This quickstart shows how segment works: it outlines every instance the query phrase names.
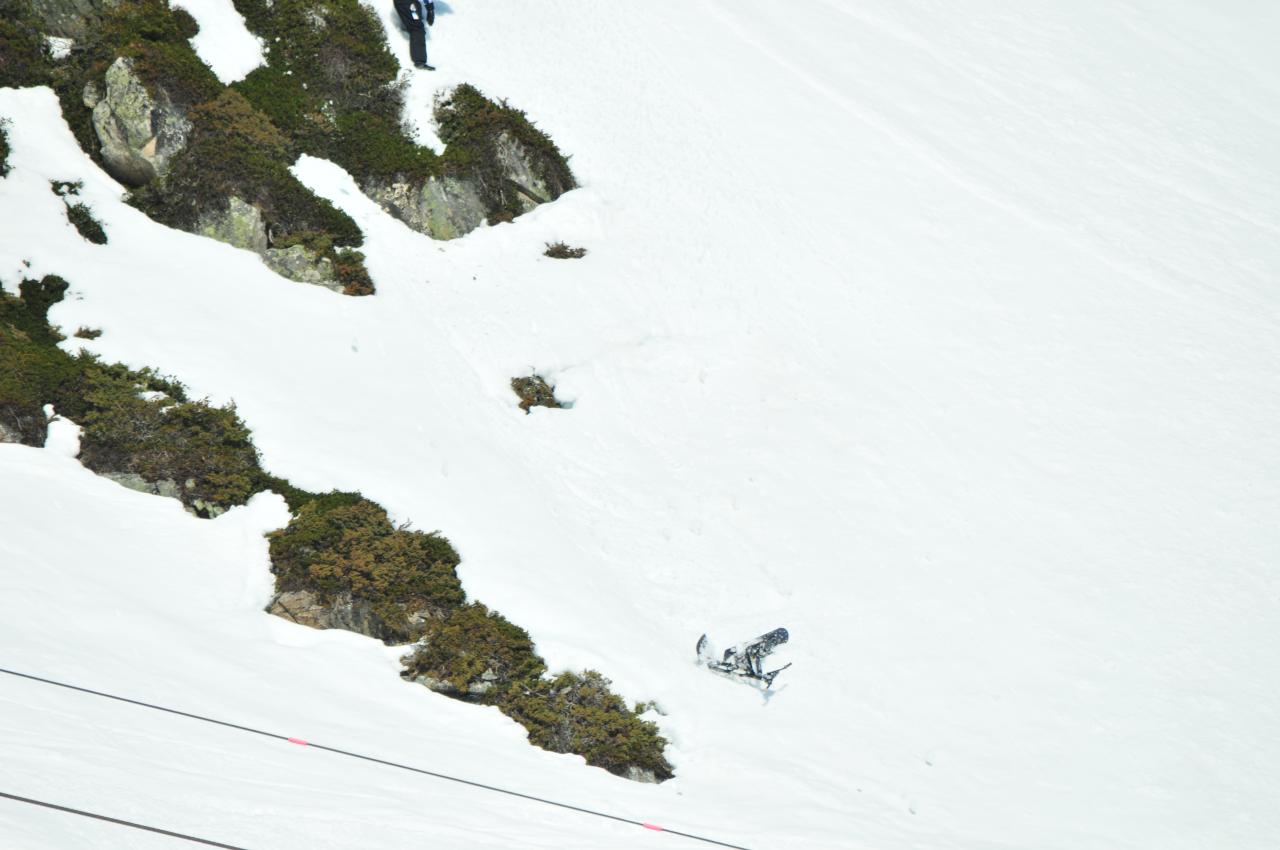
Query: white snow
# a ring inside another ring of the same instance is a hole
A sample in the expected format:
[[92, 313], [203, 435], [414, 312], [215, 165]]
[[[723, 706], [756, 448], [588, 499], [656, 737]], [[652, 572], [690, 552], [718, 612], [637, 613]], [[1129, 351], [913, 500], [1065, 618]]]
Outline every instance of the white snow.
[[200, 28], [190, 42], [197, 54], [213, 71], [222, 83], [229, 84], [242, 79], [259, 66], [265, 63], [262, 41], [248, 31], [243, 16], [237, 12], [231, 0], [174, 0], [173, 6], [182, 8], [191, 14]]
[[[1048, 4], [708, 0], [662, 11], [640, 4], [495, 0], [440, 14], [429, 47], [440, 73], [415, 75], [409, 117], [425, 125], [433, 92], [463, 79], [523, 109], [571, 155], [583, 187], [518, 220], [442, 244], [413, 233], [378, 209], [332, 164], [303, 157], [295, 172], [360, 222], [378, 295], [356, 300], [280, 279], [245, 252], [158, 226], [120, 202], [120, 189], [79, 151], [47, 90], [0, 90], [15, 170], [0, 183], [0, 280], [57, 272], [73, 283], [53, 321], [104, 329], [92, 351], [180, 376], [196, 394], [238, 403], [270, 470], [310, 489], [358, 489], [422, 529], [440, 528], [460, 549], [467, 592], [528, 628], [554, 668], [597, 666], [630, 698], [658, 700], [678, 777], [658, 787], [636, 785], [525, 745], [521, 729], [494, 711], [455, 703], [397, 680], [396, 651], [354, 635], [305, 631], [260, 613], [271, 586], [261, 532], [285, 521], [283, 504], [270, 494], [211, 523], [93, 476], [57, 453], [0, 445], [0, 663], [759, 848], [1271, 848], [1280, 829], [1280, 683], [1275, 676], [1280, 504], [1280, 287], [1280, 10], [1245, 1]], [[437, 846], [680, 847], [691, 842], [349, 763], [0, 678], [0, 788], [257, 848], [352, 847], [426, 839]], [[722, 645], [784, 625], [793, 638], [774, 658], [794, 662], [770, 699], [694, 667], [693, 644], [704, 629]], [[0, 836], [15, 847], [152, 847], [134, 833], [0, 802]], [[111, 243], [89, 245], [68, 224], [47, 180], [79, 180]], [[537, 370], [574, 409], [520, 413], [508, 379]], [[580, 262], [540, 256], [557, 239], [590, 249]]]

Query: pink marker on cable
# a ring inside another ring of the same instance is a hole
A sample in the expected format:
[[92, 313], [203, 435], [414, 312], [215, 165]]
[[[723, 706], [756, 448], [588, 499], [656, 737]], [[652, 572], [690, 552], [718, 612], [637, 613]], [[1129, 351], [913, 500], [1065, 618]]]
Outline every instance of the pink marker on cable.
[[649, 823], [643, 823], [642, 826], [647, 829], [655, 831], [666, 831], [663, 827], [655, 824]]
[[308, 746], [309, 742], [303, 739], [291, 737], [286, 740], [290, 743], [302, 746]]

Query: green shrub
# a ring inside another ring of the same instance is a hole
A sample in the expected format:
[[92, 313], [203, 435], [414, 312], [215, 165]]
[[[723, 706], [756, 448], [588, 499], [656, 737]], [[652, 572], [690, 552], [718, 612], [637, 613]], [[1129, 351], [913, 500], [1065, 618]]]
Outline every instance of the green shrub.
[[90, 208], [82, 203], [67, 204], [67, 213], [68, 219], [80, 234], [84, 238], [91, 243], [101, 245], [108, 242], [106, 233], [100, 222], [94, 217]]
[[331, 245], [359, 246], [364, 237], [352, 218], [310, 192], [288, 170], [295, 152], [289, 139], [238, 92], [228, 88], [212, 100], [193, 108], [189, 113], [193, 126], [186, 148], [173, 159], [168, 175], [161, 181], [135, 193], [134, 203], [155, 219], [181, 229], [192, 230], [203, 215], [225, 209], [232, 195], [261, 208], [275, 248], [322, 239], [325, 253]]
[[260, 474], [257, 452], [250, 440], [250, 432], [237, 415], [233, 404], [217, 408], [204, 401], [177, 401], [169, 397], [140, 396], [143, 385], [137, 374], [89, 365], [84, 379], [86, 410], [77, 421], [83, 427], [80, 462], [96, 471], [137, 474], [149, 482], [169, 480], [178, 484], [181, 501], [203, 514], [246, 502], [256, 490]]
[[466, 598], [454, 571], [460, 559], [447, 539], [437, 533], [424, 533], [392, 525], [383, 508], [363, 498], [353, 502], [344, 494], [303, 504], [286, 528], [269, 535], [272, 569], [277, 577], [277, 591], [309, 590], [326, 603], [341, 594], [349, 594], [353, 600], [372, 603], [373, 611], [385, 626], [384, 640], [403, 641], [420, 636], [423, 626], [409, 623], [408, 613], [425, 610], [442, 617]]
[[545, 664], [535, 652], [527, 632], [477, 602], [454, 609], [445, 619], [429, 622], [420, 644], [405, 658], [406, 668], [402, 675], [411, 678], [426, 676], [443, 683], [459, 696], [494, 702], [512, 683], [537, 680], [545, 670]]
[[383, 30], [374, 13], [357, 0], [236, 0], [236, 7], [244, 16], [249, 29], [271, 46], [269, 64], [254, 70], [235, 87], [297, 142], [300, 150], [336, 161], [360, 181], [373, 177], [425, 177], [439, 172], [432, 152], [415, 144], [402, 129], [403, 89], [397, 82], [398, 64], [387, 48]]
[[576, 185], [566, 160], [549, 136], [536, 128], [522, 111], [491, 101], [472, 85], [464, 84], [454, 88], [449, 97], [437, 103], [435, 114], [440, 139], [448, 145], [441, 161], [445, 172], [474, 180], [489, 211], [490, 221], [509, 220], [523, 211], [520, 195], [531, 193], [527, 187], [518, 187], [504, 176], [498, 151], [499, 141], [504, 135], [518, 143], [529, 159], [533, 169], [547, 185], [550, 197], [537, 199], [541, 201], [553, 200]]
[[579, 247], [572, 247], [563, 242], [557, 242], [555, 243], [546, 243], [546, 249], [544, 252], [544, 256], [557, 259], [575, 259], [584, 257], [587, 253], [587, 249]]
[[344, 294], [354, 296], [373, 295], [375, 290], [373, 282], [364, 263], [365, 257], [363, 253], [353, 250], [344, 249], [333, 252], [334, 269], [338, 282], [342, 284]]
[[658, 782], [670, 778], [673, 772], [663, 753], [666, 742], [654, 723], [642, 719], [609, 689], [610, 681], [594, 670], [580, 674], [566, 672], [551, 680], [541, 679], [511, 688], [500, 704], [501, 709], [527, 729], [532, 743], [554, 752], [575, 753], [584, 756], [588, 764], [604, 768], [615, 774], [634, 777], [636, 771], [650, 773]]
[[48, 46], [42, 34], [40, 22], [35, 16], [28, 0], [0, 0], [0, 87], [28, 87], [48, 84], [53, 65]]

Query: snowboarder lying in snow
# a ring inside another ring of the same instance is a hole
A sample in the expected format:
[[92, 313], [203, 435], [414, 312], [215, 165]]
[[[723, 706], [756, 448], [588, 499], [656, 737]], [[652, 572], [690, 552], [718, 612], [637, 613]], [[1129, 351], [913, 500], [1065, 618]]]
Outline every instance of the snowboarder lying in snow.
[[[393, 0], [394, 6], [405, 28], [409, 32], [411, 59], [416, 67], [429, 70], [435, 69], [427, 63], [426, 37], [426, 27], [434, 24], [435, 11], [434, 0]], [[423, 8], [425, 3], [425, 14]]]
[[778, 646], [788, 641], [789, 635], [785, 628], [779, 628], [764, 635], [725, 650], [721, 659], [716, 659], [705, 633], [698, 642], [697, 651], [700, 661], [712, 670], [741, 679], [763, 683], [766, 688], [770, 687], [775, 676], [791, 664], [766, 673], [763, 669], [763, 660]]

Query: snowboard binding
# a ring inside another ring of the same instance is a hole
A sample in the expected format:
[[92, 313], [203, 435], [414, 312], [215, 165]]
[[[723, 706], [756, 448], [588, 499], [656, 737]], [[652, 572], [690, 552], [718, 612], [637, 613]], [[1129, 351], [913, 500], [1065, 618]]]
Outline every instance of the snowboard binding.
[[699, 662], [713, 671], [729, 677], [768, 689], [778, 674], [789, 667], [791, 663], [768, 672], [763, 671], [763, 661], [776, 647], [787, 642], [790, 636], [785, 628], [778, 628], [764, 635], [725, 650], [721, 658], [717, 658], [705, 634], [699, 639], [696, 650]]

